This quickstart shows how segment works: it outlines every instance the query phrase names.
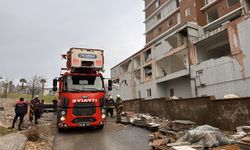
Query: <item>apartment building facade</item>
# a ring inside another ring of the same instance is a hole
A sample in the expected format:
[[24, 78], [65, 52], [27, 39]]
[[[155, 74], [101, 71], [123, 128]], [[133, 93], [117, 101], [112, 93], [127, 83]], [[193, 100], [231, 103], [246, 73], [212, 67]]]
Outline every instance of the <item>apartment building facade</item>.
[[143, 98], [147, 99], [163, 97], [174, 97], [186, 98], [207, 95], [213, 95], [220, 99], [226, 94], [235, 94], [241, 96], [249, 96], [250, 86], [250, 46], [248, 46], [250, 40], [247, 36], [250, 32], [250, 22], [248, 18], [249, 14], [250, 2], [247, 0], [144, 0], [145, 4], [145, 34], [146, 44], [144, 48], [125, 60], [115, 66], [111, 70], [111, 78], [114, 83], [114, 87], [112, 91], [112, 95], [120, 94], [125, 99], [130, 99]]

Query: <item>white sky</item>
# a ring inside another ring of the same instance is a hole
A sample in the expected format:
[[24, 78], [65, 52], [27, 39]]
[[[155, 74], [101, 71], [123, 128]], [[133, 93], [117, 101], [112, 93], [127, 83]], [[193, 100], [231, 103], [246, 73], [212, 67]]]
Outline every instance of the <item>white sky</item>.
[[47, 87], [51, 87], [51, 81], [54, 77], [59, 76], [61, 66], [64, 67], [65, 63], [61, 58], [61, 54], [64, 54], [71, 47], [77, 47], [100, 48], [105, 50], [105, 77], [110, 77], [110, 68], [119, 63], [136, 52], [142, 49], [145, 43], [145, 38], [143, 34], [145, 29], [143, 22], [144, 20], [144, 11], [143, 13], [144, 4], [144, 0], [38, 0], [0, 0], [0, 76], [13, 80], [17, 83], [23, 77], [28, 79], [34, 75], [39, 75], [43, 76], [48, 80]]

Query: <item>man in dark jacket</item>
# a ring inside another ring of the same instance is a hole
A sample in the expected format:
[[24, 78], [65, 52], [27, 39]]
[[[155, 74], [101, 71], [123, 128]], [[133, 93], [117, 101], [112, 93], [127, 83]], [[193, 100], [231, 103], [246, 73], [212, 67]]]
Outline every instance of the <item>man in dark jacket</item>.
[[24, 117], [27, 112], [28, 109], [27, 104], [28, 103], [24, 102], [24, 98], [20, 98], [19, 102], [18, 100], [15, 106], [15, 116], [12, 124], [12, 128], [14, 128], [14, 126], [18, 118], [19, 117], [20, 117], [20, 121], [18, 126], [18, 130], [21, 130], [21, 126], [23, 122]]
[[32, 124], [33, 119], [33, 116], [35, 116], [35, 124], [38, 124], [38, 119], [40, 118], [41, 112], [41, 103], [39, 99], [38, 100], [38, 95], [34, 98], [36, 99], [31, 100], [30, 107], [30, 121]]
[[[107, 113], [110, 113], [110, 115], [113, 119], [113, 109], [115, 108], [115, 104], [113, 99], [112, 96], [110, 96], [108, 101], [107, 102]], [[108, 114], [107, 115], [108, 117]]]

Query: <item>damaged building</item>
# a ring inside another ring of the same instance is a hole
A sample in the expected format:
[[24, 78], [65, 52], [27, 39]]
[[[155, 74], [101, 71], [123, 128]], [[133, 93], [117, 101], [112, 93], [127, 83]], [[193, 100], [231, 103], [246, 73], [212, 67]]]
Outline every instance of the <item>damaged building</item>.
[[248, 19], [250, 8], [250, 2], [247, 0], [144, 0], [145, 4], [145, 25], [146, 29], [145, 34], [146, 40], [146, 44], [144, 48], [125, 60], [115, 66], [111, 70], [111, 78], [114, 84], [112, 95], [120, 94], [123, 99], [130, 99], [143, 98], [148, 99], [164, 97], [173, 97], [186, 98], [207, 95], [213, 95], [217, 98], [222, 98], [227, 94], [234, 94], [242, 97], [249, 96], [250, 86], [250, 47], [248, 43], [250, 43], [250, 19]]

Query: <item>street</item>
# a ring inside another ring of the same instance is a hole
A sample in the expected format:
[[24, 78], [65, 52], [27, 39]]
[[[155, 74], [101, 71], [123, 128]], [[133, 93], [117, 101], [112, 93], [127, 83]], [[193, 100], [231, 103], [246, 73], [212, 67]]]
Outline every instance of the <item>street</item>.
[[148, 136], [150, 132], [144, 129], [135, 127], [130, 125], [117, 124], [114, 119], [109, 118], [107, 126], [102, 130], [95, 129], [91, 128], [85, 129], [74, 129], [61, 133], [57, 133], [55, 137], [55, 144], [53, 149], [56, 150], [66, 150], [70, 149], [79, 150], [85, 149], [83, 150], [149, 150], [150, 148], [148, 145]]

